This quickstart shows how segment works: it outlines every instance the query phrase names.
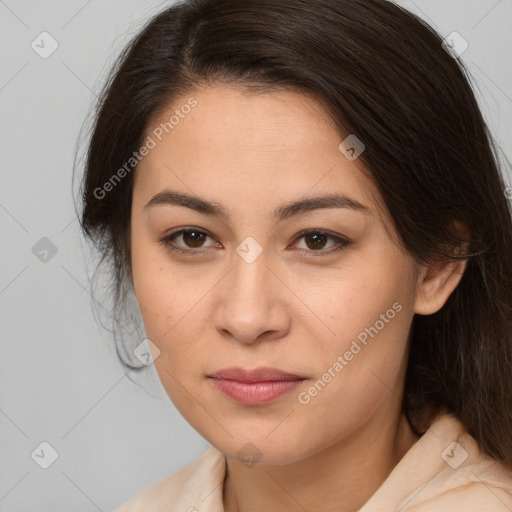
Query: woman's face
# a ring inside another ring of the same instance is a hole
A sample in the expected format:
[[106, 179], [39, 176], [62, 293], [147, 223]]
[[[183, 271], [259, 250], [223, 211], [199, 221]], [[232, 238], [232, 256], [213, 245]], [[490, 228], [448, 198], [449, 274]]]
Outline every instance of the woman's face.
[[[160, 352], [154, 363], [168, 396], [190, 424], [212, 444], [231, 457], [259, 459], [261, 463], [280, 464], [301, 460], [346, 439], [350, 434], [371, 425], [394, 424], [400, 412], [410, 324], [415, 311], [416, 268], [411, 257], [398, 249], [390, 219], [379, 215], [375, 185], [361, 172], [356, 152], [339, 150], [342, 140], [317, 102], [298, 93], [243, 94], [240, 89], [217, 85], [179, 99], [147, 132], [149, 151], [136, 169], [131, 217], [131, 245], [133, 280], [147, 335]], [[219, 371], [234, 368], [253, 370], [266, 367], [296, 376], [282, 382], [275, 374], [256, 375], [251, 382], [232, 372], [212, 379]], [[316, 198], [329, 195], [338, 197], [316, 203]]]

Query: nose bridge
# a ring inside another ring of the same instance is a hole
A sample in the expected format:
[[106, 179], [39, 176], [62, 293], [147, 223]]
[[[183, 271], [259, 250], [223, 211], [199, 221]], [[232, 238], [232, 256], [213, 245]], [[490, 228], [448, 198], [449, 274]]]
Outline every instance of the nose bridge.
[[275, 294], [276, 286], [272, 286], [271, 280], [276, 278], [267, 267], [269, 263], [267, 255], [255, 240], [245, 239], [236, 249], [236, 254], [234, 254], [232, 270], [224, 286], [223, 300], [219, 301], [214, 323], [217, 330], [230, 334], [240, 341], [251, 342], [267, 331], [281, 332], [288, 323], [284, 310], [279, 312], [280, 307], [278, 299]]
[[267, 267], [268, 263], [268, 254], [263, 252], [263, 249], [254, 239], [250, 240], [245, 239], [236, 249], [236, 253], [233, 264], [234, 268], [231, 276], [230, 289], [232, 296], [236, 304], [251, 306], [256, 314], [256, 308], [264, 307], [269, 301], [270, 295], [266, 293], [268, 284], [269, 271]]

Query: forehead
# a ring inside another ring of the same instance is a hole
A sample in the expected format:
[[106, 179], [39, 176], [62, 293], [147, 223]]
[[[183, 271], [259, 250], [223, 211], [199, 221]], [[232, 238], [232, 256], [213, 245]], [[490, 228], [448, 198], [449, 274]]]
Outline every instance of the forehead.
[[342, 192], [367, 205], [376, 216], [379, 210], [378, 197], [373, 182], [366, 176], [358, 162], [348, 160], [339, 149], [342, 138], [330, 117], [318, 102], [310, 96], [298, 92], [280, 91], [261, 93], [249, 92], [235, 86], [218, 85], [194, 90], [189, 94], [176, 99], [150, 123], [145, 134], [154, 140], [155, 146], [139, 164], [136, 174], [136, 186], [148, 195], [178, 185], [189, 193], [196, 193], [202, 197], [236, 199], [240, 201], [254, 201], [255, 196], [267, 204], [277, 204], [289, 199], [319, 194]]

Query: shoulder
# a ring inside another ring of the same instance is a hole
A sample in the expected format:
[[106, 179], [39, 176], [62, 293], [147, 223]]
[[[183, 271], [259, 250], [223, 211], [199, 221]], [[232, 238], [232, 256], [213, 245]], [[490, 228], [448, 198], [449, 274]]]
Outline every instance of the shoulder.
[[502, 482], [483, 481], [469, 481], [458, 484], [444, 490], [433, 493], [432, 496], [421, 498], [414, 500], [403, 508], [403, 512], [460, 512], [462, 509], [465, 512], [509, 512], [512, 508], [512, 491], [509, 486], [503, 484]]
[[222, 491], [225, 474], [225, 462], [222, 453], [212, 446], [211, 446], [198, 457], [178, 471], [141, 491], [113, 512], [172, 512], [179, 510], [186, 512], [223, 512], [222, 499]]
[[438, 465], [433, 467], [434, 471], [430, 479], [404, 501], [403, 512], [458, 512], [462, 509], [466, 512], [506, 512], [512, 510], [512, 470], [483, 452], [476, 441], [454, 416], [444, 416], [437, 423], [437, 434], [439, 438], [432, 442], [433, 451], [431, 456], [438, 459]]
[[379, 512], [397, 510], [404, 512], [481, 512], [510, 512], [512, 508], [512, 470], [480, 450], [478, 443], [465, 429], [456, 417], [450, 414], [444, 414], [436, 419], [425, 433], [411, 448], [393, 470], [385, 481], [360, 512]]

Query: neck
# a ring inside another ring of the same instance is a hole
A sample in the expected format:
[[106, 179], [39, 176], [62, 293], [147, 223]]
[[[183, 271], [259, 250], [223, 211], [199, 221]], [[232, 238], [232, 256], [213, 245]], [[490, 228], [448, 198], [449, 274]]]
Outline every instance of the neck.
[[[376, 415], [349, 436], [307, 458], [292, 464], [280, 465], [257, 464], [249, 467], [237, 459], [227, 458], [226, 477], [224, 483], [224, 508], [226, 512], [258, 512], [262, 510], [269, 512], [316, 510], [320, 509], [324, 512], [354, 512], [360, 509], [381, 485], [398, 462], [418, 439], [410, 427], [405, 417], [398, 412], [391, 420], [383, 423], [383, 417]], [[385, 415], [389, 418], [389, 412]]]

